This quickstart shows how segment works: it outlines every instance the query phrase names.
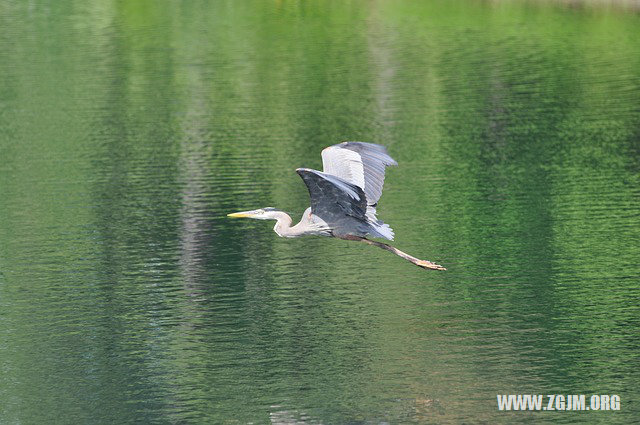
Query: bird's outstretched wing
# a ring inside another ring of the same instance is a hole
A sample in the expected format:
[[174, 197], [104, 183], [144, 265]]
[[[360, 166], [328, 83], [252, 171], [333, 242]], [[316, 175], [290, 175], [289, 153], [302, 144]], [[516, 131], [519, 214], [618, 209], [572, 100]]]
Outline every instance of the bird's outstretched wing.
[[[387, 224], [375, 219], [375, 209], [367, 204], [366, 196], [362, 188], [333, 175], [310, 169], [300, 168], [296, 170], [306, 184], [310, 194], [311, 206], [311, 212], [326, 222], [334, 236], [354, 234], [362, 236], [369, 234], [374, 236], [393, 240], [393, 231]], [[372, 210], [374, 214], [372, 222]]]
[[375, 207], [382, 194], [386, 166], [397, 165], [396, 161], [388, 155], [386, 148], [380, 145], [362, 142], [344, 142], [326, 148], [322, 151], [323, 169], [324, 173], [336, 176], [363, 189], [366, 196], [368, 205]]
[[384, 146], [365, 142], [344, 142], [326, 148], [322, 151], [323, 167], [324, 173], [336, 176], [363, 189], [366, 197], [366, 216], [368, 221], [382, 237], [392, 240], [394, 234], [392, 229], [381, 221], [377, 219], [376, 212], [377, 203], [381, 196], [385, 177], [385, 167], [392, 165], [398, 165], [396, 161], [389, 156]]
[[366, 224], [366, 215], [367, 207], [366, 198], [362, 188], [331, 175], [315, 170], [303, 168], [296, 169], [296, 171], [304, 181], [309, 191], [311, 203], [311, 209], [312, 213], [323, 219], [335, 229], [339, 229], [345, 218], [352, 217]]

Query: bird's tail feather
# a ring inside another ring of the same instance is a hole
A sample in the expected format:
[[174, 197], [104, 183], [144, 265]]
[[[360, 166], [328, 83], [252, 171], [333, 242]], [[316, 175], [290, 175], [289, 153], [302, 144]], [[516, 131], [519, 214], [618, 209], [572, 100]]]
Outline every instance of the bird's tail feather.
[[371, 226], [373, 231], [371, 232], [372, 236], [384, 238], [390, 240], [394, 240], [394, 233], [392, 229], [389, 225], [379, 221]]
[[372, 205], [367, 205], [366, 216], [367, 221], [373, 229], [370, 233], [372, 236], [384, 238], [392, 241], [394, 237], [394, 233], [390, 226], [377, 219], [376, 214], [376, 208], [377, 204]]

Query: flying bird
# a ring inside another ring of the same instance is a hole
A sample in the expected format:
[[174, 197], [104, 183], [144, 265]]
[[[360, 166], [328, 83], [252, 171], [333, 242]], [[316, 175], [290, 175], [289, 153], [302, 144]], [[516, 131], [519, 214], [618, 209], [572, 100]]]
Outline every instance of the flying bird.
[[325, 148], [322, 152], [323, 172], [302, 167], [296, 170], [307, 186], [310, 196], [311, 206], [305, 210], [299, 223], [292, 226], [292, 219], [287, 213], [272, 207], [228, 214], [229, 217], [242, 217], [265, 220], [276, 220], [274, 231], [281, 237], [296, 237], [308, 235], [316, 235], [363, 242], [389, 251], [424, 269], [447, 270], [443, 266], [411, 256], [388, 244], [368, 239], [364, 236], [369, 236], [393, 240], [394, 232], [389, 226], [376, 217], [376, 208], [382, 193], [386, 167], [398, 164], [388, 153], [384, 146], [370, 143], [348, 141]]

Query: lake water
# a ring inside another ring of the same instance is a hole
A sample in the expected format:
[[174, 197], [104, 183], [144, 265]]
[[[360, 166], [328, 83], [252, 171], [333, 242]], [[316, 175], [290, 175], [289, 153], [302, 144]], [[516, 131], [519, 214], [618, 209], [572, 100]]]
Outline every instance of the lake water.
[[[632, 7], [559, 2], [341, 1], [155, 2], [41, 0], [0, 4], [0, 422], [8, 424], [78, 423], [295, 423], [328, 424], [552, 422], [631, 423], [640, 419], [640, 15]], [[273, 222], [227, 219], [229, 212], [272, 206], [294, 213], [296, 220], [308, 204], [308, 193], [294, 168], [321, 168], [320, 150], [345, 139], [384, 143], [400, 166], [389, 169], [378, 215], [395, 229], [397, 248], [448, 267], [446, 272], [424, 271], [384, 251], [356, 243], [322, 238], [281, 239], [272, 230]], [[496, 394], [586, 394], [619, 394], [622, 408], [614, 412], [499, 412]]]

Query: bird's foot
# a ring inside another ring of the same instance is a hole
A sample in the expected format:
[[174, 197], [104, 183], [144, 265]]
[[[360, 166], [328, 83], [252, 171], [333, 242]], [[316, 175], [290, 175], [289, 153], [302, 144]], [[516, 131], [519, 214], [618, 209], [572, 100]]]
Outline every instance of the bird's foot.
[[442, 266], [432, 262], [425, 260], [418, 260], [415, 264], [420, 267], [426, 269], [439, 270], [443, 270], [441, 271], [447, 270], [446, 268]]

